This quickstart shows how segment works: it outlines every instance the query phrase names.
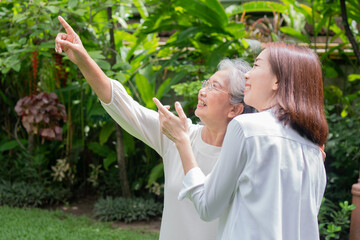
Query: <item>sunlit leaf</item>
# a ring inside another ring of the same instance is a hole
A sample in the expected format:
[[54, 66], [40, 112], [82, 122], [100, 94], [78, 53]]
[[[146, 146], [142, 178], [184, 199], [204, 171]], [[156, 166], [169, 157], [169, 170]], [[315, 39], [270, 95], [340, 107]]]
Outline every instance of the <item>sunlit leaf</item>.
[[310, 42], [309, 38], [305, 36], [305, 35], [298, 31], [297, 31], [294, 29], [290, 27], [288, 27], [284, 26], [286, 27], [281, 27], [280, 30], [284, 33], [289, 35], [295, 37], [301, 41], [306, 43], [310, 43]]
[[348, 75], [348, 80], [349, 82], [353, 82], [359, 80], [360, 80], [360, 74], [352, 74]]
[[154, 98], [155, 92], [154, 87], [153, 87], [145, 76], [138, 73], [138, 74], [135, 75], [135, 80], [137, 88], [141, 96], [141, 98], [144, 102], [147, 108], [155, 109], [155, 105], [152, 100], [153, 96]]
[[283, 13], [287, 13], [288, 10], [286, 6], [280, 3], [267, 1], [254, 1], [250, 2], [247, 2], [239, 5], [233, 8], [230, 14], [232, 15], [241, 14], [245, 11], [245, 13], [260, 12], [274, 12], [272, 11]]
[[76, 7], [78, 3], [78, 0], [69, 0], [68, 4], [68, 8], [70, 8], [71, 9]]

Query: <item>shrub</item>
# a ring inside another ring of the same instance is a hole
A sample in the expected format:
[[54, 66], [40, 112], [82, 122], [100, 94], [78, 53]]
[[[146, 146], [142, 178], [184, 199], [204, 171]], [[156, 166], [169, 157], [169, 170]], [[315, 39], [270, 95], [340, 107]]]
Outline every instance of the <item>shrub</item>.
[[123, 221], [129, 223], [134, 221], [147, 220], [161, 215], [163, 206], [161, 203], [158, 203], [151, 199], [136, 198], [126, 199], [119, 197], [117, 198], [109, 197], [99, 199], [95, 204], [94, 209], [94, 214], [99, 220], [104, 221]]
[[350, 224], [350, 217], [352, 210], [356, 208], [354, 204], [349, 205], [348, 201], [340, 202], [338, 206], [329, 200], [324, 198], [319, 213], [318, 217], [319, 223], [319, 229], [322, 240], [343, 239], [348, 239], [348, 236]]
[[37, 207], [44, 206], [49, 204], [53, 204], [66, 201], [70, 197], [70, 193], [67, 189], [54, 188], [48, 187], [40, 183], [35, 183], [19, 182], [11, 183], [7, 181], [3, 181], [0, 185], [0, 205], [6, 205], [14, 207]]

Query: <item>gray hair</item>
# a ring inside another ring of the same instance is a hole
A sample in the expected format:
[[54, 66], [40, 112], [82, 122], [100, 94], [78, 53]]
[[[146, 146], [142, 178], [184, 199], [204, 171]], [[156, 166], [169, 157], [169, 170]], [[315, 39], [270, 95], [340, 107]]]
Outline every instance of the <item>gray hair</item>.
[[231, 60], [226, 58], [226, 59], [221, 60], [219, 64], [218, 65], [218, 70], [223, 70], [228, 69], [230, 70], [229, 77], [229, 81], [228, 85], [229, 91], [231, 95], [230, 102], [232, 104], [240, 104], [240, 103], [244, 104], [244, 109], [243, 113], [249, 113], [254, 112], [254, 109], [244, 103], [244, 99], [245, 81], [244, 76], [251, 68], [251, 67], [248, 62], [245, 61], [241, 59], [231, 59]]

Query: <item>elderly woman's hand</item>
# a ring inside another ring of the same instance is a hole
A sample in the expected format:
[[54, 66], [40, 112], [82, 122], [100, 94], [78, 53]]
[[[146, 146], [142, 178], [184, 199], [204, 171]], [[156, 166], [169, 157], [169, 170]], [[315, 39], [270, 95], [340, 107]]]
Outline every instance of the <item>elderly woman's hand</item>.
[[55, 40], [55, 51], [58, 53], [62, 53], [62, 51], [64, 51], [71, 61], [77, 65], [81, 64], [89, 56], [87, 52], [83, 46], [79, 36], [76, 33], [68, 23], [60, 16], [58, 18], [60, 22], [64, 28], [66, 32], [67, 33], [58, 33], [57, 36]]
[[158, 109], [159, 119], [162, 133], [164, 134], [171, 140], [176, 144], [181, 144], [189, 140], [188, 131], [188, 127], [187, 118], [179, 102], [175, 102], [175, 107], [178, 117], [168, 110], [169, 107], [163, 106], [159, 100], [155, 98], [152, 98]]

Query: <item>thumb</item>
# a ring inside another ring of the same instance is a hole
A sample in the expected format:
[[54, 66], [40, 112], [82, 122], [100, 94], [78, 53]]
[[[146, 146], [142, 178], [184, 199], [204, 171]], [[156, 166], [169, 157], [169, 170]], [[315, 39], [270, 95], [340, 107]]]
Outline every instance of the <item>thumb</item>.
[[180, 103], [177, 101], [175, 104], [175, 108], [177, 113], [180, 118], [184, 118], [186, 119], [187, 117], [183, 110], [183, 109]]

